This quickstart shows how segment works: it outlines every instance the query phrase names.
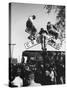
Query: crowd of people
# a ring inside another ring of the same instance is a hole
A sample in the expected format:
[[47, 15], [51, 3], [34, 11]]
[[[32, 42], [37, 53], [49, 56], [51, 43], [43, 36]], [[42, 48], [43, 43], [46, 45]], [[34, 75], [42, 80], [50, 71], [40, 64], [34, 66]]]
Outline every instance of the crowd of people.
[[35, 86], [48, 85], [63, 84], [65, 84], [65, 52], [49, 51], [45, 52], [47, 51], [25, 51], [24, 53], [23, 51], [22, 57], [22, 61], [21, 63], [17, 63], [15, 64], [11, 63], [9, 78], [9, 86], [11, 87], [15, 87], [19, 86], [17, 87], [22, 86], [20, 87], [29, 86]]

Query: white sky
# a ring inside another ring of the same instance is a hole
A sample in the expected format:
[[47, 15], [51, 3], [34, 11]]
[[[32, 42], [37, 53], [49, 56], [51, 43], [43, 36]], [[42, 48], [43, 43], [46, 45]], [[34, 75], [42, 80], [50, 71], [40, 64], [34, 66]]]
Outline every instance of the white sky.
[[[52, 21], [50, 22], [54, 24], [56, 21], [56, 14], [53, 12], [48, 15], [45, 10], [44, 8], [43, 10], [44, 6], [45, 5], [37, 4], [39, 5], [35, 4], [28, 4], [16, 3], [12, 3], [11, 11], [12, 9], [11, 14], [11, 41], [12, 45], [14, 42], [16, 45], [13, 50], [13, 57], [20, 59], [23, 51], [26, 50], [24, 44], [24, 43], [28, 42], [28, 41], [27, 37], [30, 35], [25, 32], [26, 25], [26, 22], [29, 16], [34, 15], [36, 15], [36, 19], [34, 23], [38, 31], [39, 31], [42, 26], [45, 30], [46, 29], [46, 25], [48, 21]], [[30, 50], [41, 50], [41, 46], [40, 45], [36, 45], [38, 46], [35, 46], [29, 49]], [[47, 45], [47, 50], [55, 50], [55, 51], [57, 50], [51, 47], [52, 46]], [[60, 50], [63, 50], [64, 52], [65, 48], [65, 42]]]

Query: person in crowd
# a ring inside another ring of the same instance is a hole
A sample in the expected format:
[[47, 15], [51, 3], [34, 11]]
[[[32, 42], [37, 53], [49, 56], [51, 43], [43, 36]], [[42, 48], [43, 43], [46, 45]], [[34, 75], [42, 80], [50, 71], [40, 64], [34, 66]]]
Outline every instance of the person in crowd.
[[29, 78], [29, 87], [34, 86], [41, 86], [41, 84], [35, 82], [35, 77], [34, 73], [30, 73]]
[[57, 63], [56, 66], [57, 78], [56, 77], [57, 81], [57, 84], [64, 84], [65, 82], [64, 77], [65, 79], [65, 67], [64, 69], [63, 65]]
[[18, 76], [16, 77], [15, 78], [12, 82], [11, 82], [13, 86], [18, 87], [22, 87], [23, 85], [23, 80]]
[[51, 85], [51, 82], [50, 71], [46, 70], [45, 73], [45, 85]]
[[52, 83], [50, 84], [55, 84], [56, 82], [55, 76], [55, 72], [54, 68], [49, 68], [51, 69], [50, 72], [51, 81]]
[[15, 63], [11, 63], [11, 65], [9, 67], [10, 71], [9, 72], [9, 86], [11, 87], [12, 86], [13, 87], [12, 83], [11, 83], [15, 78], [17, 75], [17, 64]]

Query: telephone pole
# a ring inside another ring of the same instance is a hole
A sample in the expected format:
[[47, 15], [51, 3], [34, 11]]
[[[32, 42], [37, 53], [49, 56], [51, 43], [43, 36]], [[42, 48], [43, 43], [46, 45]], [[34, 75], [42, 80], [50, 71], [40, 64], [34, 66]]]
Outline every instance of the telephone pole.
[[9, 57], [12, 58], [13, 57], [13, 53], [14, 47], [16, 44], [9, 44]]

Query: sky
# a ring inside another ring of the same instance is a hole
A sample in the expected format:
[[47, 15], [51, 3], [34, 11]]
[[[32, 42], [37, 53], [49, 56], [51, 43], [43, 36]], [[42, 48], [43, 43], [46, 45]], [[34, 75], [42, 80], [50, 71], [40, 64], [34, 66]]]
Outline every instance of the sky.
[[[34, 15], [36, 15], [36, 20], [35, 18], [34, 24], [38, 32], [39, 31], [41, 27], [42, 28], [46, 29], [47, 22], [50, 21], [51, 21], [52, 24], [55, 24], [56, 20], [56, 15], [53, 11], [49, 14], [47, 14], [45, 9], [44, 8], [44, 4], [31, 4], [17, 3], [12, 3], [11, 6], [11, 44], [17, 44], [13, 47], [12, 45], [11, 51], [13, 49], [12, 55], [14, 58], [18, 58], [20, 60], [22, 56], [22, 52], [26, 50], [25, 46], [23, 45], [30, 40], [27, 39], [27, 38], [29, 35], [29, 34], [25, 32], [26, 26], [26, 22], [29, 16]], [[27, 50], [41, 50], [41, 45], [39, 45], [41, 44], [37, 45]], [[55, 51], [57, 50], [52, 47], [48, 45], [47, 46], [47, 50], [52, 50], [50, 51], [54, 50], [52, 51], [56, 50]], [[62, 48], [60, 48], [61, 51], [65, 51], [65, 40], [62, 46]]]

